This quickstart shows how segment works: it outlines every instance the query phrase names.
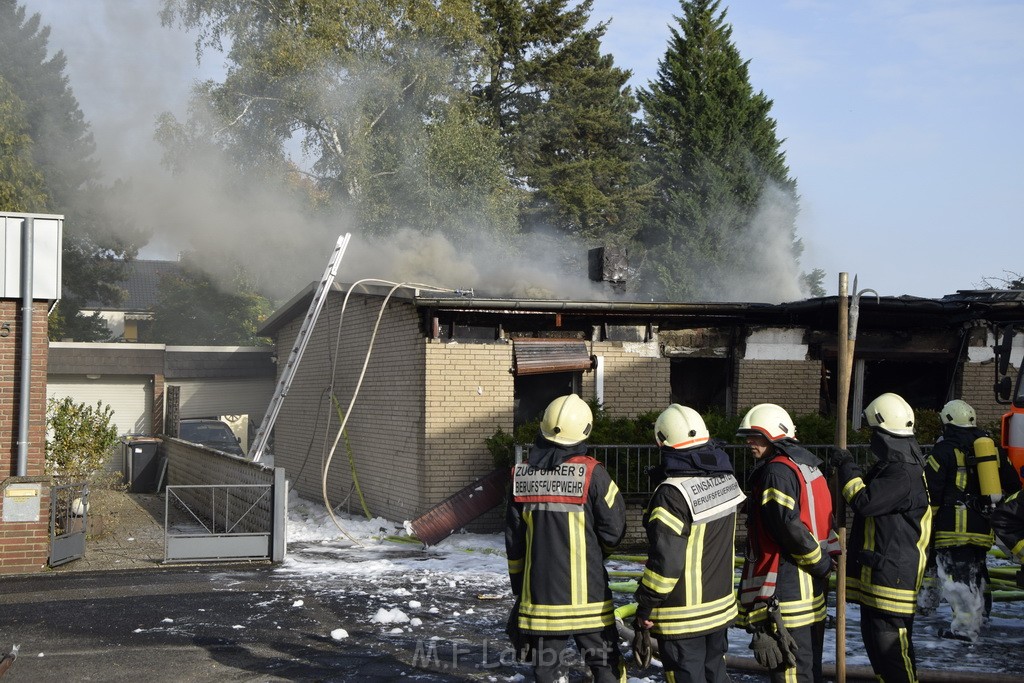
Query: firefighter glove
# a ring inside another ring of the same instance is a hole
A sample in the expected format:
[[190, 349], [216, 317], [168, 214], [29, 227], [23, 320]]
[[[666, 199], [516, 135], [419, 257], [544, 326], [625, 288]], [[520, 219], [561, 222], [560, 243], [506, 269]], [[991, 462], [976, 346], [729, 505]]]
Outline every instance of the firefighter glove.
[[992, 508], [991, 497], [983, 495], [970, 495], [966, 502], [966, 507], [971, 510], [986, 518], [991, 514]]
[[837, 560], [827, 553], [823, 552], [821, 557], [818, 562], [808, 567], [809, 574], [817, 578], [825, 578], [829, 577], [832, 571], [836, 569], [837, 565]]
[[829, 452], [829, 463], [832, 471], [840, 473], [842, 479], [844, 470], [855, 463], [853, 456], [850, 451], [844, 448], [832, 447]]
[[515, 652], [516, 661], [523, 661], [527, 658], [528, 650], [528, 641], [526, 636], [521, 630], [519, 626], [519, 620], [520, 602], [518, 597], [510, 611], [506, 626], [506, 633]]
[[764, 630], [754, 632], [749, 648], [753, 651], [756, 661], [762, 666], [771, 670], [778, 668], [784, 661], [782, 652], [778, 641], [774, 635]]
[[640, 669], [645, 669], [650, 665], [653, 654], [653, 648], [649, 629], [644, 626], [644, 622], [636, 618], [633, 623], [634, 635], [632, 642], [633, 660]]
[[780, 612], [776, 609], [769, 612], [770, 615], [776, 627], [775, 639], [776, 638], [785, 668], [796, 667], [796, 653], [798, 646], [795, 640], [790, 634], [782, 619]]

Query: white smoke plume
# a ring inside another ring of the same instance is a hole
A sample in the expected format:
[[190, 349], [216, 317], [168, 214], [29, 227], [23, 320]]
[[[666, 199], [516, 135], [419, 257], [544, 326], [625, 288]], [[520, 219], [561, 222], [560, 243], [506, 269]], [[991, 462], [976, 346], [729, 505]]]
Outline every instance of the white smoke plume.
[[715, 290], [720, 300], [767, 303], [780, 303], [805, 298], [808, 294], [801, 285], [799, 264], [794, 255], [792, 228], [798, 208], [794, 196], [769, 180], [765, 185], [754, 218], [736, 241], [738, 248], [733, 252], [740, 255], [741, 260], [728, 271]]
[[[165, 110], [184, 117], [194, 77], [219, 79], [221, 55], [206, 53], [197, 69], [193, 36], [160, 25], [156, 6], [104, 0], [71, 4], [62, 0], [32, 0], [28, 12], [41, 12], [43, 24], [51, 26], [50, 51], [65, 50], [70, 84], [96, 137], [99, 157], [109, 179], [130, 179], [134, 193], [129, 207], [137, 225], [150, 230], [154, 236], [139, 258], [174, 260], [182, 252], [190, 252], [198, 264], [229, 288], [237, 262], [245, 266], [259, 290], [280, 303], [320, 276], [338, 236], [349, 231], [354, 236], [339, 273], [339, 282], [368, 277], [474, 290], [479, 296], [600, 300], [637, 298], [634, 282], [627, 284], [625, 295], [612, 294], [607, 285], [590, 282], [587, 276], [587, 248], [594, 246], [551, 233], [534, 232], [517, 239], [515, 244], [494, 243], [478, 226], [469, 225], [470, 242], [453, 243], [439, 234], [423, 234], [410, 224], [385, 241], [368, 241], [345, 214], [315, 221], [305, 218], [288, 187], [253, 186], [245, 196], [232, 198], [220, 189], [229, 166], [210, 156], [190, 166], [184, 174], [172, 177], [159, 163], [161, 150], [153, 139], [156, 117]], [[802, 297], [788, 241], [785, 195], [768, 191], [757, 219], [750, 227], [751, 257], [724, 286], [705, 293], [705, 300], [785, 301]]]

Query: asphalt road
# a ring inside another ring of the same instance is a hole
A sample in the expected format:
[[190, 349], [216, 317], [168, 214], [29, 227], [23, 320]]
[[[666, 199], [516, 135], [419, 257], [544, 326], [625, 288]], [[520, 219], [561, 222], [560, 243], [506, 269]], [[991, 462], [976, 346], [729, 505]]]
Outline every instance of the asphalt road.
[[[357, 614], [365, 620], [366, 598], [355, 584], [342, 594], [336, 587], [320, 593], [305, 586], [298, 590], [293, 580], [275, 577], [272, 567], [248, 568], [178, 568], [4, 577], [0, 591], [0, 651], [19, 643], [21, 653], [3, 679], [10, 682], [137, 681], [436, 681], [493, 680], [480, 645], [458, 644], [459, 635], [426, 643], [409, 634], [381, 637], [379, 624], [360, 624], [348, 615]], [[341, 641], [331, 637], [331, 631], [342, 626], [349, 635]]]
[[[510, 602], [507, 579], [502, 572], [464, 576], [451, 570], [451, 561], [402, 543], [361, 550], [313, 541], [289, 544], [290, 567], [259, 564], [176, 566], [162, 565], [162, 528], [155, 521], [163, 509], [160, 500], [122, 495], [97, 502], [101, 531], [90, 538], [87, 558], [41, 574], [0, 577], [0, 655], [19, 643], [21, 654], [2, 678], [2, 683], [19, 681], [69, 683], [81, 681], [127, 682], [338, 681], [512, 682], [532, 679], [525, 667], [508, 660], [503, 629]], [[920, 619], [914, 629], [920, 665], [959, 683], [969, 680], [959, 672], [987, 670], [989, 680], [1017, 680], [1021, 675], [1021, 608], [1018, 603], [996, 603], [993, 623], [980, 643], [970, 646], [934, 638], [935, 629], [947, 623], [941, 616]], [[398, 609], [418, 624], [374, 622], [375, 613]], [[737, 630], [730, 655], [749, 658], [748, 637]], [[848, 652], [860, 656], [858, 623], [848, 624]], [[730, 672], [734, 681], [764, 681], [765, 676], [741, 671]], [[569, 683], [585, 680], [578, 667], [570, 672]], [[660, 670], [643, 672], [654, 680], [664, 680]], [[618, 602], [632, 599], [628, 594], [616, 594]], [[630, 677], [643, 676], [631, 666]]]

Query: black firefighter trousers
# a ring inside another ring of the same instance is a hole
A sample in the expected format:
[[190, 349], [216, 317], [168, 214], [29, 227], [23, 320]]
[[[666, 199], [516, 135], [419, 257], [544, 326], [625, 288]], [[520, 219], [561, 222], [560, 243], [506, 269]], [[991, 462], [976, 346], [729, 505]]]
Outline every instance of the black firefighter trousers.
[[863, 643], [873, 670], [878, 679], [884, 683], [916, 683], [916, 661], [912, 637], [914, 615], [899, 616], [880, 611], [874, 608], [861, 605], [861, 632]]
[[555, 683], [566, 669], [578, 660], [575, 654], [564, 649], [570, 637], [574, 639], [580, 656], [591, 672], [594, 683], [626, 683], [625, 664], [618, 647], [618, 634], [614, 624], [599, 632], [568, 635], [529, 635], [530, 650], [528, 663], [533, 665], [535, 679], [537, 683]]
[[728, 648], [728, 628], [723, 628], [705, 635], [678, 639], [666, 639], [658, 638], [659, 649], [667, 681], [671, 683], [729, 683], [731, 679], [727, 673], [725, 658]]

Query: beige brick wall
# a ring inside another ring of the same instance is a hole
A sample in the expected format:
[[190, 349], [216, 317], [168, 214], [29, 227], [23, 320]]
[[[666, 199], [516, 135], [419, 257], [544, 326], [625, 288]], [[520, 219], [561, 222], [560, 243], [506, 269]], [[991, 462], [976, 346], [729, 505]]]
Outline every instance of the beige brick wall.
[[[995, 400], [993, 385], [995, 377], [994, 360], [980, 363], [964, 363], [959, 397], [971, 405], [976, 411], [978, 423], [983, 426], [999, 421], [1001, 417], [1007, 410], [1007, 406], [998, 404]], [[1017, 375], [1017, 369], [1011, 365], [1009, 375], [1013, 381]]]
[[[592, 354], [602, 357], [604, 371], [604, 407], [609, 415], [615, 417], [632, 417], [645, 412], [662, 410], [669, 404], [671, 395], [670, 376], [670, 359], [662, 357], [656, 343], [645, 344], [625, 342], [593, 342]], [[582, 397], [588, 399], [596, 397], [595, 372], [588, 372], [583, 374]]]
[[644, 553], [648, 552], [648, 545], [647, 536], [642, 521], [650, 496], [631, 495], [625, 497], [626, 507], [626, 532], [617, 552], [623, 554], [627, 554], [635, 552]]
[[[500, 429], [510, 434], [513, 428], [514, 380], [508, 369], [512, 366], [512, 345], [504, 343], [474, 344], [434, 342], [426, 344], [425, 361], [426, 394], [424, 455], [426, 466], [420, 514], [495, 468], [484, 441]], [[482, 526], [493, 527], [499, 516], [496, 512], [469, 529], [477, 530]]]
[[737, 363], [733, 388], [737, 412], [741, 413], [753, 405], [766, 402], [775, 403], [782, 406], [793, 416], [819, 412], [820, 399], [821, 361], [771, 360], [739, 360]]
[[[424, 350], [426, 342], [421, 332], [419, 317], [413, 305], [393, 299], [384, 313], [361, 388], [346, 429], [355, 462], [359, 485], [371, 514], [398, 521], [414, 518], [423, 509], [422, 486], [424, 479]], [[343, 410], [347, 410], [366, 356], [372, 332], [383, 297], [351, 296], [343, 321], [343, 327], [338, 341], [338, 324], [344, 295], [332, 292], [321, 313], [275, 426], [275, 464], [285, 468], [292, 487], [304, 497], [322, 503], [321, 482], [324, 461], [338, 432], [337, 414], [327, 392], [332, 385]], [[348, 499], [347, 509], [358, 515], [363, 511], [353, 489], [345, 437], [341, 438], [329, 464], [328, 495], [332, 507]], [[280, 331], [277, 341], [279, 364], [286, 361], [305, 312]], [[331, 371], [337, 342], [337, 365]]]

